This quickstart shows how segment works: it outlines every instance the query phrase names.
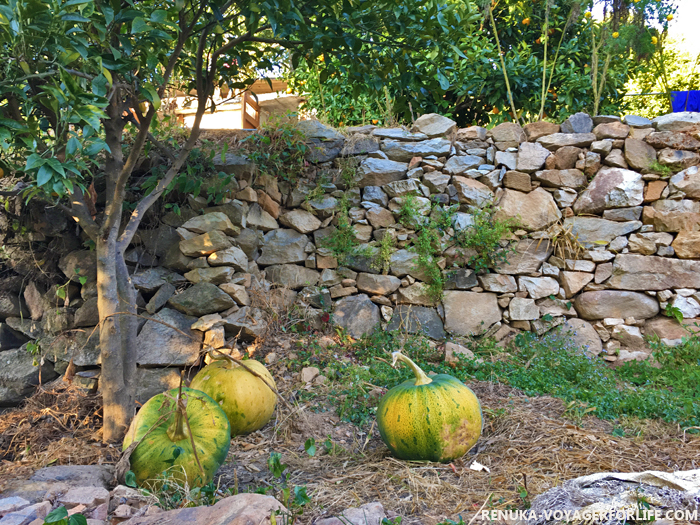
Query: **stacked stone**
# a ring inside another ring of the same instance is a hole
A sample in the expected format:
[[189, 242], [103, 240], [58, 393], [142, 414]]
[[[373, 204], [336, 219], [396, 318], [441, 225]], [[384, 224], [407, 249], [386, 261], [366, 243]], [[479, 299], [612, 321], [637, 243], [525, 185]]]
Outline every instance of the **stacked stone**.
[[[348, 128], [349, 137], [311, 120], [300, 124], [309, 142], [313, 176], [293, 184], [260, 174], [244, 156], [215, 157], [220, 169], [234, 175], [229, 197], [222, 205], [208, 207], [204, 198], [191, 196], [181, 215], [167, 213], [158, 229], [140, 232], [128, 257], [142, 313], [176, 326], [195, 340], [143, 318], [138, 339], [139, 400], [177, 384], [180, 369], [200, 361], [203, 345], [215, 348], [230, 347], [232, 339], [251, 341], [267, 332], [267, 309], [298, 305], [307, 314], [306, 324], [319, 327], [329, 311], [334, 323], [356, 338], [378, 328], [424, 333], [433, 339], [488, 334], [502, 340], [520, 329], [542, 333], [565, 323], [589, 352], [610, 361], [648, 358], [643, 336], [653, 333], [675, 345], [682, 337], [673, 321], [659, 314], [669, 305], [690, 320], [700, 315], [700, 113], [677, 113], [649, 120], [638, 117], [589, 116], [579, 112], [562, 123], [501, 124], [489, 130], [476, 126], [459, 130], [453, 120], [434, 114], [419, 117], [412, 129]], [[55, 287], [42, 294], [31, 282], [21, 297], [5, 291], [0, 296], [0, 406], [18, 402], [38, 382], [39, 372], [26, 348], [39, 338], [45, 357], [40, 371], [43, 382], [63, 373], [71, 360], [78, 370], [74, 380], [96, 388], [99, 364], [94, 252], [80, 251], [66, 253], [59, 266], [70, 281], [59, 298]], [[416, 232], [413, 224], [401, 224], [399, 212], [407, 196], [412, 196], [416, 215], [428, 216], [432, 202], [459, 206], [452, 226], [456, 231], [473, 225], [473, 209], [493, 202], [497, 218], [517, 218], [520, 227], [510, 241], [515, 252], [493, 273], [474, 273], [470, 268], [452, 268], [460, 255], [447, 238], [437, 263], [445, 272], [446, 283], [443, 301], [434, 301], [410, 245]], [[341, 197], [350, 204], [348, 215], [363, 255], [348, 257], [341, 265], [322, 241], [334, 232]], [[396, 239], [385, 276], [372, 261], [385, 234]], [[554, 248], [565, 239], [579, 247], [561, 259]], [[657, 174], [664, 165], [673, 174], [668, 179]], [[354, 182], [347, 180], [347, 165], [353, 165]]]

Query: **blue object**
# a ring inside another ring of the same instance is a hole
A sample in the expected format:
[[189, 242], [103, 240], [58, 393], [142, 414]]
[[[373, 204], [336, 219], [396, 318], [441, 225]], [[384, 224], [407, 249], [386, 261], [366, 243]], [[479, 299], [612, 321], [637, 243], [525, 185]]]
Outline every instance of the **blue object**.
[[676, 91], [672, 92], [672, 104], [673, 112], [682, 112], [686, 111], [691, 112], [700, 112], [700, 90], [694, 90], [692, 91]]

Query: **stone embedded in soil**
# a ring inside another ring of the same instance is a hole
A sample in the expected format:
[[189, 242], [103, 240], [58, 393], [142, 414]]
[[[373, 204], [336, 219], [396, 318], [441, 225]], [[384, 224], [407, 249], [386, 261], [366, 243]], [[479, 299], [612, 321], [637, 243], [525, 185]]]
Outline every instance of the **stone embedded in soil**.
[[585, 320], [598, 320], [608, 318], [620, 318], [633, 317], [637, 319], [645, 319], [653, 317], [659, 313], [659, 305], [656, 299], [645, 294], [627, 291], [609, 290], [583, 292], [575, 299], [574, 306], [579, 315]]
[[[154, 321], [148, 320], [137, 337], [137, 363], [142, 366], [185, 366], [195, 364], [198, 360], [202, 337], [202, 332], [194, 331], [190, 328], [197, 319], [168, 308], [164, 308], [153, 316]], [[154, 320], [161, 321], [175, 327], [191, 337], [186, 337], [173, 329]]]
[[443, 323], [435, 308], [419, 306], [399, 304], [394, 308], [393, 315], [387, 329], [389, 331], [397, 330], [403, 333], [417, 334], [421, 334], [435, 340], [441, 340], [445, 338], [446, 334]]
[[380, 315], [379, 308], [369, 298], [366, 294], [352, 296], [343, 298], [337, 301], [335, 305], [333, 319], [334, 324], [342, 328], [352, 337], [359, 338], [372, 332], [380, 323]]

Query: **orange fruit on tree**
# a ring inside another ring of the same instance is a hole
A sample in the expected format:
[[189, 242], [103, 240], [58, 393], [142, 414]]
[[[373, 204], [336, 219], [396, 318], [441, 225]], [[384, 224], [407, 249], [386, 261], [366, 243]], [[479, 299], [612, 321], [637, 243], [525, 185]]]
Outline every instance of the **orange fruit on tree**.
[[611, 37], [615, 39], [619, 37], [619, 32], [613, 32]]
[[539, 38], [534, 42], [537, 44], [541, 44], [541, 39]]
[[530, 18], [526, 18], [522, 20], [522, 24], [525, 25], [529, 25], [530, 23]]
[[656, 45], [658, 42], [658, 38], [656, 36], [652, 36], [651, 39], [653, 45]]
[[494, 114], [498, 114], [500, 113], [500, 109], [497, 107], [493, 107], [492, 112]]
[[379, 124], [377, 123], [379, 122], [378, 119], [374, 119], [371, 121], [373, 125]]
[[670, 15], [667, 15], [666, 20], [669, 21], [673, 20], [673, 18], [674, 18], [672, 14], [668, 14]]
[[591, 18], [592, 15], [591, 12], [586, 12], [584, 15], [585, 18]]

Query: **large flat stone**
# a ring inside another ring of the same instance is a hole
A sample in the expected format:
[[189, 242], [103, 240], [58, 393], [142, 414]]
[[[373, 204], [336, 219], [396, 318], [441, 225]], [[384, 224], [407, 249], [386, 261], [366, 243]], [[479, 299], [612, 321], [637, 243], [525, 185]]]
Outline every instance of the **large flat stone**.
[[615, 238], [620, 236], [627, 235], [641, 228], [642, 224], [640, 221], [618, 222], [592, 217], [574, 217], [565, 219], [564, 224], [564, 229], [568, 231], [584, 248], [593, 248], [601, 245], [601, 243], [609, 243]]
[[225, 498], [210, 506], [191, 507], [132, 518], [123, 525], [160, 525], [164, 524], [173, 525], [269, 525], [280, 522], [278, 520], [272, 521], [271, 516], [274, 511], [281, 516], [288, 515], [288, 510], [273, 497], [260, 494], [246, 493]]
[[443, 301], [445, 316], [445, 328], [448, 333], [458, 335], [481, 335], [497, 322], [501, 321], [502, 315], [497, 302], [497, 295], [492, 293], [480, 293], [464, 291], [445, 291]]
[[681, 191], [690, 199], [700, 199], [700, 169], [695, 165], [672, 176], [669, 181], [669, 190], [673, 192], [676, 191]]
[[588, 187], [578, 198], [574, 206], [574, 213], [588, 213], [597, 214], [607, 209], [629, 207], [641, 205], [643, 201], [644, 182], [640, 173], [629, 170], [607, 167], [600, 170]]
[[446, 335], [442, 321], [434, 308], [430, 308], [421, 306], [403, 305], [398, 305], [394, 310], [393, 316], [387, 328], [388, 331], [399, 331], [403, 333], [420, 334], [425, 335], [433, 339], [440, 340], [444, 339]]
[[[189, 328], [198, 318], [185, 315], [177, 311], [167, 308], [163, 308], [146, 323], [137, 337], [137, 363], [141, 366], [187, 366], [195, 364], [199, 359], [202, 337], [202, 333], [198, 331], [193, 331]], [[191, 337], [186, 337], [177, 331], [156, 321], [161, 321], [176, 328]]]
[[309, 241], [307, 236], [295, 230], [289, 229], [278, 229], [269, 232], [265, 236], [261, 254], [257, 261], [258, 265], [265, 266], [279, 264], [299, 263], [305, 261], [307, 256], [305, 249]]
[[31, 394], [40, 381], [45, 383], [57, 377], [52, 363], [46, 359], [41, 367], [33, 366], [34, 356], [30, 353], [25, 345], [20, 348], [0, 352], [0, 407], [15, 406], [27, 396]]
[[[408, 162], [414, 157], [426, 157], [432, 155], [439, 157], [448, 156], [452, 147], [451, 141], [444, 139], [437, 138], [419, 142], [409, 142], [386, 140], [381, 148], [386, 154], [390, 160], [401, 162]], [[373, 185], [382, 185], [378, 184], [373, 183]]]
[[379, 309], [376, 304], [372, 302], [366, 294], [361, 294], [343, 298], [337, 301], [335, 305], [333, 319], [334, 324], [344, 329], [351, 337], [358, 338], [370, 334], [379, 324], [381, 319]]
[[434, 113], [429, 113], [421, 116], [415, 120], [412, 130], [414, 132], [424, 133], [427, 137], [432, 138], [441, 137], [454, 131], [457, 126], [455, 121], [441, 115]]
[[236, 304], [230, 296], [211, 283], [198, 283], [184, 291], [169, 298], [168, 304], [179, 311], [185, 314], [197, 317], [222, 311], [228, 309]]
[[370, 157], [362, 161], [357, 171], [358, 187], [363, 188], [370, 186], [383, 186], [391, 182], [403, 179], [407, 173], [408, 165], [406, 162], [397, 162], [393, 160], [379, 159]]
[[542, 188], [538, 188], [528, 193], [525, 193], [506, 188], [499, 203], [494, 218], [498, 220], [513, 219], [517, 221], [519, 227], [529, 231], [533, 231], [545, 229], [559, 220], [562, 216], [551, 194]]
[[622, 254], [616, 257], [613, 266], [613, 274], [606, 284], [612, 288], [626, 290], [657, 291], [678, 288], [700, 288], [700, 261], [694, 260], [682, 260], [663, 257]]
[[583, 292], [574, 300], [574, 306], [580, 317], [589, 320], [598, 320], [608, 318], [623, 318], [633, 317], [637, 319], [645, 319], [653, 317], [659, 313], [659, 306], [656, 299], [645, 294], [627, 291], [607, 290]]
[[315, 270], [301, 266], [292, 264], [284, 264], [282, 265], [275, 265], [267, 267], [265, 271], [268, 280], [278, 285], [292, 289], [299, 289], [308, 286], [313, 286], [318, 282], [320, 274]]
[[568, 146], [581, 147], [581, 148], [590, 146], [597, 139], [594, 133], [557, 133], [556, 134], [548, 135], [537, 139], [537, 142], [541, 144], [550, 151], [554, 151], [562, 147]]
[[515, 253], [508, 254], [508, 262], [496, 270], [501, 274], [514, 275], [528, 274], [538, 272], [543, 262], [547, 260], [553, 251], [553, 245], [547, 240], [521, 239], [515, 246]]

